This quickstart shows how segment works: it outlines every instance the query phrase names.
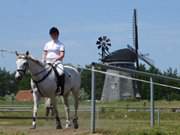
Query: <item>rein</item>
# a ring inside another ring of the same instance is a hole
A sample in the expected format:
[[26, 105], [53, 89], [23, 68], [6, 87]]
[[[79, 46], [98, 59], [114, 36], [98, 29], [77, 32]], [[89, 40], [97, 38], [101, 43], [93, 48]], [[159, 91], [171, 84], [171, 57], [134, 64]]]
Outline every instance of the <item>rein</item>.
[[[42, 79], [35, 81], [37, 80], [33, 80], [36, 84], [40, 83], [46, 79], [52, 71], [52, 68], [51, 68], [46, 75], [41, 78]], [[43, 73], [46, 69], [42, 72], [40, 72]], [[39, 73], [39, 74], [40, 74], [40, 73]]]
[[33, 76], [37, 76], [46, 71], [49, 67], [47, 68], [45, 68], [41, 71], [34, 74], [31, 75]]
[[[43, 95], [40, 89], [38, 84], [44, 81], [49, 75], [52, 71], [52, 67], [47, 73], [45, 76], [44, 76], [39, 80], [33, 80], [33, 81], [35, 84], [40, 95], [43, 97]], [[46, 71], [46, 67], [45, 69], [33, 75], [38, 75]]]

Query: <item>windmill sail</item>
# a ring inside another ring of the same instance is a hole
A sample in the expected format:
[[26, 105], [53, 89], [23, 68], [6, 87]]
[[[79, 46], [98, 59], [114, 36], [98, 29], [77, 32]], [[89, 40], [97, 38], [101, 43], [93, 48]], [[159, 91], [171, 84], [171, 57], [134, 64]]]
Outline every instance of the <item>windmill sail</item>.
[[[138, 58], [139, 58], [143, 61], [150, 66], [155, 67], [154, 62], [153, 60], [149, 58], [145, 55], [141, 53], [138, 53]], [[128, 45], [127, 44], [127, 48], [133, 52], [136, 53], [136, 51], [132, 46]]]

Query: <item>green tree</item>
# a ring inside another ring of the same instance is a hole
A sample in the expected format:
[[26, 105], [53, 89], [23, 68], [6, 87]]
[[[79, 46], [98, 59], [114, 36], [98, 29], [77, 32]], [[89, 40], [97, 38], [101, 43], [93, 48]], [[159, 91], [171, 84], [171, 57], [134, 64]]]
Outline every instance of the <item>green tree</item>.
[[[89, 100], [91, 96], [91, 71], [89, 70], [84, 69], [81, 73], [81, 88], [84, 89], [84, 90], [88, 95]], [[103, 87], [104, 83], [104, 78], [105, 76], [103, 74], [99, 73], [95, 73], [95, 77], [96, 87], [95, 85], [96, 89], [96, 99], [100, 99], [101, 97]], [[96, 67], [97, 68], [101, 70], [105, 70], [101, 67], [100, 66]], [[91, 65], [88, 65], [85, 67], [90, 69], [91, 67]]]
[[0, 96], [5, 96], [6, 94], [15, 93], [17, 90], [17, 86], [15, 80], [13, 76], [14, 75], [9, 72], [5, 70], [7, 69], [3, 68], [2, 70], [0, 67]]
[[27, 90], [31, 89], [30, 82], [31, 79], [31, 75], [29, 73], [25, 75], [22, 80], [18, 82], [18, 90]]

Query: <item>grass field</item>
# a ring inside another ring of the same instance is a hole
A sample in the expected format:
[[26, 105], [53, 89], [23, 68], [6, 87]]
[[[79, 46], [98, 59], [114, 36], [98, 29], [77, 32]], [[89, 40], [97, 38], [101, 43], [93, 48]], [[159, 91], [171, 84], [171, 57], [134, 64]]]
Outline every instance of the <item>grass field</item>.
[[[180, 112], [172, 112], [172, 110], [168, 109], [160, 113], [160, 126], [157, 125], [157, 121], [154, 129], [150, 129], [149, 122], [150, 116], [149, 112], [129, 112], [128, 109], [131, 108], [145, 108], [149, 107], [149, 101], [115, 101], [117, 102], [105, 103], [97, 103], [97, 107], [99, 110], [97, 113], [96, 125], [97, 129], [97, 135], [180, 135]], [[79, 112], [79, 117], [80, 129], [76, 130], [72, 129], [67, 130], [67, 129], [60, 131], [55, 130], [55, 120], [38, 120], [38, 129], [34, 131], [28, 129], [31, 125], [31, 120], [0, 120], [0, 134], [7, 135], [16, 135], [20, 134], [26, 135], [37, 134], [57, 134], [68, 135], [72, 134], [83, 135], [89, 135], [90, 119], [90, 112]], [[158, 108], [180, 108], [180, 101], [156, 101], [154, 105]], [[31, 112], [0, 112], [0, 116], [32, 116]], [[60, 115], [63, 119], [62, 120], [63, 126], [65, 121], [64, 116], [64, 110], [62, 105], [59, 105]], [[44, 111], [44, 106], [42, 103], [39, 108], [38, 116], [44, 116], [45, 112]], [[90, 107], [90, 102], [81, 102], [80, 108], [85, 108]], [[18, 102], [14, 105], [32, 105], [32, 103], [18, 103]], [[6, 105], [11, 103], [0, 101], [0, 105]], [[156, 117], [157, 120], [157, 114]]]

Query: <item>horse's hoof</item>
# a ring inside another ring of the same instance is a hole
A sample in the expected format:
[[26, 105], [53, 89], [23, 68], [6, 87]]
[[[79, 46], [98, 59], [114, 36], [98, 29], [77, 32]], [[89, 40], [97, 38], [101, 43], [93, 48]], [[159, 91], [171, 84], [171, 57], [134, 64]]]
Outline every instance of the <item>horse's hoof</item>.
[[74, 129], [78, 129], [79, 127], [80, 126], [76, 123], [75, 125], [74, 123]]
[[67, 128], [71, 128], [71, 121], [70, 120], [66, 120], [66, 124], [65, 126], [66, 130]]
[[74, 129], [78, 129], [79, 127], [79, 125], [77, 123], [75, 126], [74, 124]]
[[65, 127], [66, 129], [71, 128], [71, 125], [67, 124], [66, 125]]
[[30, 128], [31, 129], [36, 129], [36, 125], [35, 125]]
[[61, 125], [57, 125], [56, 128], [57, 129], [62, 129], [62, 126]]

